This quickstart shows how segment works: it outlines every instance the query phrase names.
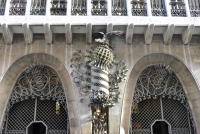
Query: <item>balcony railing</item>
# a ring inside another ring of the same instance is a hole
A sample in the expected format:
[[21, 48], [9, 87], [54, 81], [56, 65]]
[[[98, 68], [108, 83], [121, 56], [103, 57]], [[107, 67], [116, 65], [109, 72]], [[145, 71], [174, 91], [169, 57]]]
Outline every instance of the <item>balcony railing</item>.
[[51, 3], [51, 7], [50, 11], [51, 15], [66, 15], [67, 9], [67, 2], [64, 0], [53, 0]]
[[186, 17], [185, 3], [181, 1], [176, 1], [178, 2], [170, 2], [171, 8], [171, 14], [172, 16], [181, 17]]
[[[171, 0], [171, 2], [167, 4], [167, 7], [171, 8], [170, 9], [166, 9], [166, 0], [148, 0], [150, 5], [151, 10], [147, 9], [148, 6], [146, 0], [133, 0], [129, 3], [126, 2], [126, 0], [109, 0], [109, 2], [111, 5], [110, 7], [106, 7], [109, 6], [107, 4], [108, 0], [95, 0], [91, 0], [91, 5], [92, 5], [90, 9], [87, 9], [87, 4], [89, 4], [90, 0], [30, 0], [31, 6], [30, 11], [26, 11], [30, 13], [30, 15], [44, 15], [46, 14], [46, 10], [50, 10], [50, 15], [67, 15], [67, 1], [72, 1], [68, 3], [72, 4], [71, 5], [71, 12], [70, 10], [72, 16], [87, 16], [87, 10], [92, 12], [90, 12], [92, 16], [107, 16], [109, 12], [110, 13], [112, 13], [108, 15], [117, 16], [127, 16], [127, 12], [130, 12], [127, 10], [131, 10], [129, 15], [136, 16], [148, 16], [149, 12], [150, 12], [150, 16], [167, 16], [167, 13], [170, 13], [171, 10], [171, 16], [178, 17], [186, 17], [186, 8], [185, 1], [189, 2], [188, 3], [189, 8], [187, 8], [188, 12], [191, 12], [189, 16], [194, 17], [200, 17], [200, 0]], [[29, 2], [29, 0], [10, 0], [9, 15], [25, 15], [27, 2]], [[7, 0], [0, 0], [0, 15], [4, 15], [5, 11], [6, 3]], [[52, 6], [47, 6], [51, 8], [50, 9], [46, 9], [46, 2]], [[128, 7], [131, 5], [131, 9], [127, 9], [127, 4], [131, 4]], [[148, 10], [148, 14], [147, 13]]]
[[45, 15], [46, 13], [46, 0], [32, 0], [31, 8], [30, 13], [30, 15]]
[[147, 11], [146, 2], [143, 0], [133, 0], [131, 1], [132, 7], [132, 16], [147, 16]]
[[87, 15], [87, 11], [86, 2], [85, 0], [72, 0], [72, 4], [71, 15], [75, 15], [80, 16], [78, 15], [82, 16], [86, 16]]
[[4, 15], [5, 11], [6, 0], [1, 0], [0, 3], [0, 15]]
[[151, 0], [151, 6], [152, 12], [152, 16], [167, 16], [166, 10], [165, 7], [164, 0]]
[[112, 15], [115, 16], [126, 16], [127, 14], [127, 10], [125, 4], [125, 0], [113, 0], [112, 3]]
[[107, 9], [106, 5], [107, 7], [106, 2], [107, 1], [103, 0], [94, 1], [96, 0], [92, 1], [92, 6], [91, 13], [92, 15], [101, 16], [106, 16], [107, 14]]
[[200, 17], [200, 0], [188, 0], [188, 2], [190, 10], [191, 17]]
[[12, 0], [11, 3], [9, 11], [9, 15], [25, 15], [26, 9], [26, 0]]

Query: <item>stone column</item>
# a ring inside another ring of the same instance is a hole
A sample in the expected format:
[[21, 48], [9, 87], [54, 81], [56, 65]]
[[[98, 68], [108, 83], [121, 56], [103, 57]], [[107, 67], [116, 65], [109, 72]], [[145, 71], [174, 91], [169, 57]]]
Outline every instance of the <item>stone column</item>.
[[112, 16], [112, 1], [111, 0], [107, 0], [107, 14], [108, 16]]
[[147, 6], [147, 14], [150, 18], [152, 16], [151, 7], [151, 1], [150, 0], [146, 0]]
[[87, 12], [87, 16], [91, 16], [91, 0], [87, 0], [87, 8], [86, 6]]
[[186, 15], [187, 17], [191, 17], [189, 5], [188, 0], [184, 0], [185, 5]]
[[67, 3], [67, 16], [71, 16], [71, 12], [72, 4], [72, 0], [68, 0]]
[[168, 18], [169, 17], [171, 17], [171, 9], [170, 0], [165, 0], [165, 6]]
[[132, 10], [131, 1], [133, 0], [126, 0], [126, 4], [127, 12], [127, 16], [132, 16], [132, 13], [131, 8]]
[[50, 11], [51, 5], [52, 5], [50, 0], [46, 0], [46, 16], [50, 16]]

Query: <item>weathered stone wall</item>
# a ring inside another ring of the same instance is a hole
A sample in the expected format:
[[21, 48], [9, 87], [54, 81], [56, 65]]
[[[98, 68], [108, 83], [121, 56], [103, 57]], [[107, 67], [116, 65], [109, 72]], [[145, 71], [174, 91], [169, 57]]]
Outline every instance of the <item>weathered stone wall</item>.
[[[112, 46], [116, 55], [116, 61], [124, 60], [129, 70], [130, 77], [124, 82], [120, 84], [120, 90], [119, 103], [109, 109], [109, 128], [110, 134], [122, 134], [124, 132], [128, 134], [130, 115], [130, 110], [132, 98], [134, 91], [134, 87], [139, 73], [146, 67], [153, 64], [162, 63], [169, 64], [177, 75], [181, 82], [187, 95], [195, 120], [198, 129], [198, 133], [200, 134], [200, 94], [199, 90], [200, 76], [200, 35], [193, 35], [190, 45], [183, 45], [181, 35], [174, 35], [170, 45], [164, 45], [162, 35], [154, 35], [153, 40], [151, 45], [146, 45], [144, 39], [144, 35], [133, 35], [133, 41], [131, 45], [126, 45], [125, 40], [125, 36], [113, 37]], [[91, 133], [91, 124], [89, 120], [91, 113], [87, 100], [80, 103], [78, 89], [72, 81], [70, 74], [71, 70], [70, 65], [70, 60], [74, 51], [81, 50], [84, 52], [92, 47], [98, 46], [98, 43], [94, 43], [94, 38], [98, 38], [100, 36], [96, 34], [93, 35], [93, 44], [86, 44], [86, 34], [73, 34], [73, 43], [70, 45], [66, 44], [65, 38], [64, 34], [56, 34], [54, 37], [53, 45], [46, 45], [43, 35], [34, 35], [34, 40], [31, 45], [27, 45], [26, 46], [22, 35], [14, 35], [14, 41], [12, 45], [5, 45], [1, 34], [0, 37], [0, 76], [1, 80], [0, 87], [0, 120], [2, 124], [4, 111], [15, 82], [21, 73], [30, 65], [34, 63], [42, 63], [50, 66], [57, 71], [63, 83], [68, 103], [69, 115], [71, 126], [71, 130], [72, 134], [77, 133], [87, 134]]]

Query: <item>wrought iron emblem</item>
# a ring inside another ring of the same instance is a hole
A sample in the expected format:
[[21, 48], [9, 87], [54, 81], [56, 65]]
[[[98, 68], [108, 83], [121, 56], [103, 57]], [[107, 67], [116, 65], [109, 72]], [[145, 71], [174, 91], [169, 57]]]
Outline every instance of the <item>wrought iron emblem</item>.
[[[118, 31], [112, 31], [114, 32], [106, 33], [107, 34], [102, 33], [100, 33], [104, 35], [102, 39], [97, 39], [94, 41], [104, 44], [90, 50], [86, 50], [88, 55], [84, 55], [80, 50], [74, 53], [72, 58], [71, 61], [72, 62], [71, 66], [73, 70], [71, 74], [75, 82], [79, 88], [79, 91], [81, 95], [81, 100], [85, 98], [85, 97], [89, 97], [90, 99], [90, 104], [89, 104], [92, 108], [96, 109], [96, 111], [93, 118], [93, 122], [96, 122], [97, 116], [103, 118], [105, 121], [105, 116], [100, 115], [103, 113], [98, 113], [99, 109], [105, 108], [110, 106], [114, 106], [114, 105], [118, 100], [118, 96], [120, 93], [118, 84], [124, 80], [126, 79], [127, 71], [128, 71], [126, 66], [124, 62], [122, 61], [118, 62], [114, 61], [115, 56], [114, 55], [113, 51], [109, 46], [111, 37], [114, 35], [120, 35], [123, 33]], [[102, 133], [104, 129], [104, 126], [102, 126], [101, 130], [98, 126], [98, 130], [94, 130], [95, 132]], [[100, 122], [96, 124], [93, 124], [93, 127], [98, 124], [102, 124]]]

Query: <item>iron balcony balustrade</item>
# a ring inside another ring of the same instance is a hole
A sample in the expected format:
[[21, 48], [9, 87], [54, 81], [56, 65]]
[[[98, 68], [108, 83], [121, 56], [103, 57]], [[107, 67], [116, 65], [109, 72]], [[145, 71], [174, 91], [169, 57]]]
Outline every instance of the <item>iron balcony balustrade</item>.
[[167, 13], [165, 7], [164, 0], [151, 0], [151, 4], [152, 16], [167, 16]]
[[87, 14], [87, 10], [86, 1], [84, 0], [72, 0], [72, 4], [71, 15], [73, 16], [77, 15], [75, 16], [86, 16]]
[[170, 1], [171, 9], [171, 16], [180, 17], [186, 17], [185, 3], [182, 1], [172, 1], [171, 3]]
[[9, 15], [25, 15], [26, 9], [26, 0], [13, 0], [9, 3], [11, 3], [9, 11]]
[[91, 2], [92, 4], [91, 14], [95, 16], [106, 16], [107, 14], [107, 10], [106, 5], [107, 7], [106, 3], [108, 3], [104, 0], [100, 0], [96, 1], [95, 0]]
[[190, 10], [191, 17], [200, 17], [200, 0], [188, 0], [188, 2]]
[[0, 3], [0, 15], [4, 15], [5, 10], [6, 0], [1, 0]]
[[31, 8], [30, 13], [30, 15], [45, 15], [46, 13], [46, 0], [32, 0]]
[[138, 0], [140, 1], [136, 0], [132, 0], [131, 2], [132, 8], [132, 16], [147, 16], [147, 11], [146, 2], [143, 0]]
[[112, 6], [111, 11], [112, 9], [112, 15], [115, 16], [127, 16], [127, 11], [125, 3], [127, 1], [123, 0], [113, 0], [112, 2]]
[[53, 15], [66, 15], [67, 9], [67, 2], [64, 0], [52, 0], [51, 3], [50, 14]]

